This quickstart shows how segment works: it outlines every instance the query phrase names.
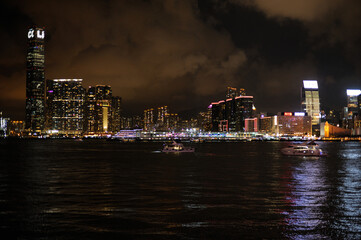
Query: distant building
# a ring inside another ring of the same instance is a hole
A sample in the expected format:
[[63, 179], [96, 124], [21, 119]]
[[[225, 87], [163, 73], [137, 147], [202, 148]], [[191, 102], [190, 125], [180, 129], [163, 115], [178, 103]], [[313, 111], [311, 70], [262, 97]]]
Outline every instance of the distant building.
[[9, 118], [5, 118], [2, 116], [2, 112], [0, 112], [0, 137], [7, 137], [9, 133], [9, 129], [8, 127], [10, 120]]
[[155, 113], [153, 108], [148, 109], [144, 110], [144, 130], [149, 131], [154, 130], [155, 126]]
[[359, 109], [359, 103], [358, 99], [361, 94], [361, 90], [359, 89], [348, 89], [346, 90], [347, 96], [347, 119], [352, 119], [358, 115]]
[[25, 122], [23, 121], [19, 121], [11, 120], [8, 125], [8, 128], [9, 136], [14, 136], [19, 137], [24, 135], [25, 126]]
[[258, 118], [246, 118], [245, 121], [245, 132], [258, 132]]
[[166, 130], [166, 116], [169, 112], [168, 107], [166, 106], [161, 106], [163, 107], [158, 107], [157, 111], [157, 115], [156, 128], [159, 130]]
[[320, 136], [328, 138], [329, 137], [338, 137], [351, 136], [351, 129], [346, 129], [335, 126], [331, 124], [330, 124], [326, 121], [327, 122], [322, 122], [320, 128]]
[[253, 96], [238, 96], [238, 97], [226, 99], [227, 100], [222, 100], [218, 102], [214, 102], [211, 104], [212, 114], [212, 131], [226, 131], [232, 132], [245, 131], [245, 118], [251, 118], [254, 116], [253, 105]]
[[246, 92], [244, 88], [240, 88], [239, 95], [240, 96], [246, 96]]
[[121, 127], [121, 98], [119, 97], [112, 96], [112, 91], [111, 86], [107, 85], [97, 85], [94, 87], [90, 86], [86, 95], [85, 110], [85, 129], [87, 134], [102, 134], [106, 133], [117, 132]]
[[179, 126], [178, 125], [180, 119], [179, 118], [178, 114], [176, 113], [167, 113], [165, 116], [165, 120], [167, 131], [176, 131]]
[[282, 112], [284, 113], [280, 113], [276, 116], [274, 116], [275, 130], [275, 134], [284, 135], [300, 136], [304, 136], [306, 135], [311, 136], [312, 134], [312, 120], [311, 116], [307, 116], [306, 113], [302, 112]]
[[59, 134], [64, 135], [79, 135], [83, 133], [84, 117], [85, 90], [82, 86], [82, 79], [53, 79], [46, 81], [46, 86], [47, 124], [47, 128], [50, 132]]
[[28, 47], [26, 61], [27, 65], [26, 72], [26, 105], [25, 128], [29, 130], [32, 133], [40, 134], [44, 128], [45, 116], [44, 118], [45, 104], [45, 76], [44, 72], [45, 66], [45, 55], [44, 46], [45, 32], [43, 28], [33, 27], [28, 30]]
[[262, 116], [262, 114], [259, 118], [259, 124], [258, 131], [261, 133], [270, 134], [268, 133], [273, 133], [273, 124], [274, 122], [273, 117], [269, 116]]
[[144, 125], [143, 120], [141, 116], [134, 116], [130, 117], [122, 117], [121, 125], [121, 129], [124, 130], [139, 129], [143, 129]]
[[200, 112], [198, 115], [198, 127], [203, 131], [211, 131], [212, 115], [211, 108], [207, 108], [211, 110], [209, 110], [206, 112]]
[[318, 84], [317, 80], [303, 80], [302, 95], [302, 110], [306, 112], [312, 119], [312, 125], [318, 125], [320, 122], [320, 100], [319, 95]]
[[229, 87], [227, 87], [226, 98], [233, 98], [237, 96], [237, 88]]
[[122, 106], [121, 97], [118, 97], [112, 96], [111, 101], [111, 131], [114, 133], [119, 132], [121, 129], [121, 124]]

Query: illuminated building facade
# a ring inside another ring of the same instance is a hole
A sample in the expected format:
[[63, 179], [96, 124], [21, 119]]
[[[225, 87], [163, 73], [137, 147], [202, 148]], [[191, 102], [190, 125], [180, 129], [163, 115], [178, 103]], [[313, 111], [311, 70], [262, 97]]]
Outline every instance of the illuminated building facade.
[[28, 47], [26, 61], [27, 66], [26, 71], [26, 105], [25, 128], [29, 130], [32, 133], [40, 134], [44, 128], [45, 116], [44, 112], [45, 110], [45, 76], [44, 72], [45, 62], [45, 55], [44, 46], [45, 32], [43, 28], [34, 27], [28, 30]]
[[206, 112], [200, 112], [198, 115], [198, 126], [201, 130], [206, 131], [211, 131], [212, 114], [211, 109], [212, 108], [207, 108], [210, 109]]
[[233, 132], [244, 131], [245, 125], [245, 118], [251, 118], [254, 116], [253, 105], [253, 96], [239, 96], [237, 97], [228, 99], [217, 102], [211, 103], [212, 115], [212, 131], [222, 131]]
[[303, 80], [302, 95], [302, 108], [312, 119], [312, 125], [318, 125], [320, 122], [320, 102], [319, 95], [318, 84], [317, 80]]
[[90, 86], [86, 95], [85, 112], [85, 129], [87, 134], [100, 134], [119, 131], [121, 124], [121, 97], [112, 97], [112, 91], [111, 86], [107, 85], [97, 85], [94, 87]]
[[312, 135], [312, 120], [311, 116], [306, 116], [308, 115], [304, 112], [284, 112], [284, 113], [277, 114], [279, 115], [273, 117], [274, 119], [275, 129], [275, 133], [281, 135], [303, 136], [307, 135], [310, 136]]
[[356, 116], [358, 115], [359, 109], [359, 97], [361, 94], [361, 90], [359, 89], [348, 89], [346, 90], [347, 96], [347, 119], [352, 119]]
[[158, 107], [157, 112], [157, 117], [156, 128], [159, 130], [166, 130], [166, 116], [169, 112], [168, 107], [166, 106], [161, 106], [163, 107]]
[[165, 114], [165, 122], [167, 130], [168, 131], [174, 131], [178, 128], [179, 118], [178, 114], [176, 113], [169, 113]]
[[83, 130], [84, 110], [85, 94], [85, 90], [82, 86], [82, 79], [54, 79], [46, 81], [46, 94], [47, 116], [47, 129], [54, 133], [65, 135], [78, 135], [82, 134]]
[[258, 118], [246, 118], [245, 121], [245, 132], [258, 132]]
[[121, 120], [122, 110], [121, 97], [118, 97], [112, 96], [111, 101], [111, 129], [113, 133], [118, 132], [121, 130]]
[[259, 132], [269, 134], [267, 133], [272, 133], [273, 127], [273, 117], [267, 116], [260, 116], [259, 121], [259, 126], [258, 130]]
[[23, 136], [25, 127], [25, 123], [26, 122], [22, 121], [11, 120], [8, 126], [9, 136], [16, 136], [18, 137]]
[[152, 108], [144, 110], [144, 130], [148, 131], [153, 130], [154, 130], [155, 124], [155, 115], [154, 110], [155, 109]]

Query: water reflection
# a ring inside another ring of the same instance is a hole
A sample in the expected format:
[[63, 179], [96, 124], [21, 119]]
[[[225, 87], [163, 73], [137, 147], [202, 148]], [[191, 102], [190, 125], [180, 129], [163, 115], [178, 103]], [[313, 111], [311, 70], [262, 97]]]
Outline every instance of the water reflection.
[[343, 161], [344, 160], [341, 168], [338, 172], [340, 178], [339, 182], [338, 191], [339, 195], [338, 212], [341, 216], [335, 222], [334, 227], [339, 230], [343, 232], [356, 233], [361, 233], [361, 191], [361, 161], [360, 143], [349, 143], [339, 152], [342, 157]]
[[321, 158], [304, 158], [300, 157], [293, 160], [298, 162], [294, 167], [292, 175], [290, 200], [292, 208], [286, 214], [285, 220], [290, 229], [289, 230], [293, 233], [289, 234], [290, 239], [302, 239], [309, 238], [318, 239], [325, 237], [315, 231], [316, 229], [321, 228], [326, 224], [324, 214], [323, 216], [322, 207], [327, 203], [328, 185], [325, 179], [325, 161]]

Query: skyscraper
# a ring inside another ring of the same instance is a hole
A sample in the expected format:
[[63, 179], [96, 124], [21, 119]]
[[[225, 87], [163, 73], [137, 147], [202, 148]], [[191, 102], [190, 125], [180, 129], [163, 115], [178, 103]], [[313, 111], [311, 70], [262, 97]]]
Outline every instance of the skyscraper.
[[29, 29], [27, 37], [28, 37], [27, 63], [26, 80], [26, 121], [25, 128], [29, 130], [32, 133], [41, 133], [44, 127], [44, 122], [45, 118], [44, 114], [45, 104], [45, 98], [44, 65], [45, 61], [44, 54], [44, 46], [45, 32], [43, 28], [34, 27]]
[[361, 90], [359, 89], [348, 89], [346, 90], [347, 96], [347, 118], [349, 119], [353, 119], [354, 116], [358, 115], [359, 107], [358, 97], [361, 95]]
[[111, 102], [111, 131], [114, 133], [119, 132], [121, 129], [121, 118], [122, 108], [121, 101], [121, 97], [113, 96], [112, 95]]
[[56, 130], [59, 134], [70, 135], [78, 135], [82, 134], [83, 130], [83, 126], [84, 114], [83, 108], [85, 100], [85, 90], [82, 86], [82, 79], [54, 79], [52, 80], [47, 80], [46, 89], [47, 119], [47, 127], [50, 130]]
[[219, 101], [220, 102], [215, 102], [211, 104], [212, 114], [212, 131], [226, 131], [233, 132], [244, 131], [245, 123], [245, 118], [251, 118], [254, 116], [253, 105], [253, 96], [239, 96], [237, 97], [228, 99]]
[[317, 80], [303, 80], [302, 95], [302, 110], [306, 112], [307, 112], [308, 116], [311, 116], [312, 120], [312, 125], [318, 125], [320, 122], [320, 101], [319, 97], [318, 84]]
[[86, 132], [90, 134], [99, 133], [106, 133], [111, 131], [111, 113], [112, 93], [111, 86], [107, 85], [96, 85], [96, 87], [89, 87], [88, 92], [86, 98], [85, 115], [86, 113], [85, 120], [85, 126]]

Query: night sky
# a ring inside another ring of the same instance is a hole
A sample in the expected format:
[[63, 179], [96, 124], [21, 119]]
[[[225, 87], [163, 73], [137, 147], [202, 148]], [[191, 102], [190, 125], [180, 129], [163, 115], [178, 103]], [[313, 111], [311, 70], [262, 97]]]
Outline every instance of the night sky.
[[83, 78], [83, 86], [107, 84], [112, 86], [113, 94], [122, 97], [125, 114], [141, 114], [145, 108], [168, 105], [171, 112], [192, 113], [206, 110], [210, 102], [223, 99], [227, 86], [246, 88], [248, 95], [254, 95], [257, 110], [263, 112], [300, 111], [300, 90], [303, 79], [315, 79], [319, 80], [322, 108], [340, 108], [346, 104], [346, 88], [361, 88], [361, 1], [321, 0], [189, 0], [69, 1], [2, 1], [0, 5], [0, 92], [0, 110], [6, 116], [16, 119], [23, 119], [25, 114], [25, 86], [27, 29], [34, 25], [46, 28], [46, 59], [45, 78]]

